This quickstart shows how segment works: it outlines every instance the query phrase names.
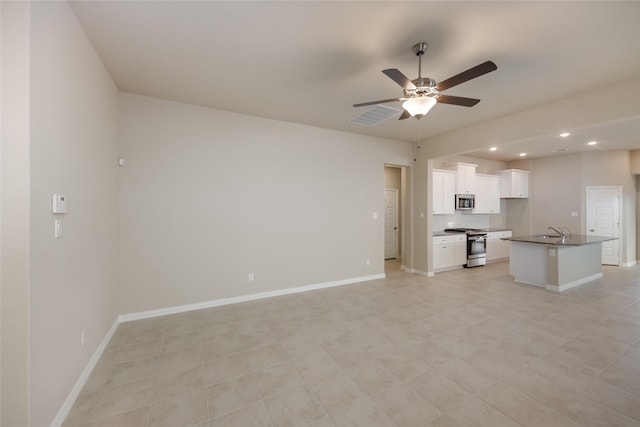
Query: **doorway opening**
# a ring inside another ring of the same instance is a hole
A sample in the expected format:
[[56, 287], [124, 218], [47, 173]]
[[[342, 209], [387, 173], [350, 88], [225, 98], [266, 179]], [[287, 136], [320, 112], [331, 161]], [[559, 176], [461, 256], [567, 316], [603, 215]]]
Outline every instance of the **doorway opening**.
[[405, 218], [408, 211], [406, 204], [408, 199], [407, 194], [407, 168], [402, 166], [390, 165], [385, 165], [384, 170], [384, 245], [385, 273], [401, 272], [404, 268], [406, 251], [406, 222]]

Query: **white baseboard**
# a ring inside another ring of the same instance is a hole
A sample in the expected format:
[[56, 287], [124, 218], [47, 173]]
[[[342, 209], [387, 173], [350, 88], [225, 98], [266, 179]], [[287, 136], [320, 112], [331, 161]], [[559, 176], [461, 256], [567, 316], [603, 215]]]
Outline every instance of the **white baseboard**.
[[72, 407], [87, 381], [93, 370], [111, 339], [119, 324], [118, 318], [116, 319], [97, 348], [70, 392], [56, 416], [50, 425], [50, 427], [61, 427]]
[[428, 277], [433, 277], [433, 273], [419, 270], [411, 268], [405, 268], [405, 270], [404, 270], [406, 273], [415, 274]]
[[118, 322], [125, 322], [150, 318], [167, 315], [213, 307], [231, 304], [256, 300], [260, 299], [297, 293], [326, 288], [386, 278], [385, 273], [340, 280], [278, 290], [258, 293], [214, 300], [197, 303], [139, 312], [123, 314], [118, 317]]
[[631, 267], [635, 265], [636, 265], [637, 261], [636, 260], [632, 260], [625, 263], [622, 263], [621, 266], [626, 267]]
[[576, 287], [580, 285], [603, 277], [603, 273], [598, 273], [593, 275], [577, 280], [564, 284], [558, 286], [554, 285], [546, 284], [545, 288], [553, 291], [560, 292]]

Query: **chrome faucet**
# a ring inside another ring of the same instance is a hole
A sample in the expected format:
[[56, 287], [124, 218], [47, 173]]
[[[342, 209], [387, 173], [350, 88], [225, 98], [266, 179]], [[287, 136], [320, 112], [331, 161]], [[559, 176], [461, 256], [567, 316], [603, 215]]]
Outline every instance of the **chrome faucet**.
[[560, 229], [555, 228], [550, 226], [550, 227], [547, 228], [550, 230], [552, 230], [559, 234], [562, 239], [563, 239], [567, 236], [566, 235], [565, 231], [560, 228], [562, 227], [557, 227]]

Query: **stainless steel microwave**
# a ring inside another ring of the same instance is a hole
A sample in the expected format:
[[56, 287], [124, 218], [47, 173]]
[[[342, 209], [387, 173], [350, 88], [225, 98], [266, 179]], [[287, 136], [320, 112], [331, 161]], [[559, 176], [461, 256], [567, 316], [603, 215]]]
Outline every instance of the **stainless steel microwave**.
[[455, 194], [455, 210], [473, 210], [475, 207], [475, 194]]

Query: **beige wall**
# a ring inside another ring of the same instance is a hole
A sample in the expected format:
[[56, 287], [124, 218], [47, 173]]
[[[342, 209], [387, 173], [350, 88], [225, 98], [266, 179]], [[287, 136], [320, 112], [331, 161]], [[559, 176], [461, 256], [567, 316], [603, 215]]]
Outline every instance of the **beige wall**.
[[462, 155], [454, 155], [452, 156], [448, 156], [437, 158], [433, 160], [433, 167], [437, 169], [447, 169], [447, 164], [457, 162], [477, 164], [476, 173], [483, 174], [495, 174], [496, 170], [506, 169], [506, 162], [478, 158]]
[[[3, 399], [2, 426], [22, 425], [45, 426], [52, 422], [93, 354], [118, 314], [115, 270], [116, 228], [116, 153], [118, 92], [67, 3], [61, 2], [2, 2], [3, 20], [3, 57], [2, 232], [3, 324], [9, 333], [3, 332]], [[12, 20], [10, 30], [19, 22], [22, 26], [17, 36], [8, 41], [20, 50], [20, 78], [18, 87], [5, 85], [5, 18]], [[50, 209], [51, 193], [62, 193], [68, 197], [69, 213], [62, 215], [64, 236], [56, 240], [53, 236], [53, 215]], [[4, 113], [8, 110], [19, 115], [27, 112], [28, 118], [21, 116], [19, 134], [5, 141]], [[14, 340], [15, 348], [7, 349], [6, 345], [12, 334], [20, 334], [20, 340]], [[80, 334], [82, 329], [86, 329], [86, 345], [81, 349]], [[14, 358], [17, 354], [23, 359], [19, 365]], [[27, 424], [25, 411], [27, 407], [30, 419]], [[13, 88], [7, 99], [6, 87]], [[11, 308], [5, 311], [4, 304], [10, 304]]]
[[397, 167], [390, 167], [386, 166], [384, 169], [384, 189], [396, 189], [401, 190], [401, 169]]
[[1, 196], [0, 201], [0, 323], [1, 327], [0, 338], [0, 426], [29, 426], [28, 415], [29, 264], [29, 47], [29, 33], [30, 5], [25, 2], [0, 2], [1, 51], [2, 55], [0, 92], [1, 104], [0, 175]]
[[[630, 152], [631, 160], [631, 170], [633, 174], [638, 175], [640, 174], [640, 150], [635, 150]], [[640, 141], [638, 144], [640, 145]]]
[[[253, 117], [122, 93], [120, 154], [126, 158], [126, 166], [119, 170], [120, 205], [119, 214], [120, 235], [119, 260], [120, 306], [123, 313], [135, 312], [380, 274], [384, 273], [383, 214], [384, 164], [409, 165], [412, 160], [411, 144]], [[253, 273], [255, 280], [248, 282], [248, 273]], [[378, 220], [371, 219], [374, 212], [378, 214]]]
[[[581, 158], [580, 154], [572, 154], [532, 160], [531, 172], [530, 195], [528, 200], [531, 210], [530, 234], [540, 234], [548, 232], [548, 226], [566, 226], [575, 234], [584, 234], [583, 219], [583, 204], [585, 197], [582, 190]], [[510, 218], [514, 223], [518, 221], [518, 217]], [[577, 216], [571, 216], [572, 212], [576, 212]]]

